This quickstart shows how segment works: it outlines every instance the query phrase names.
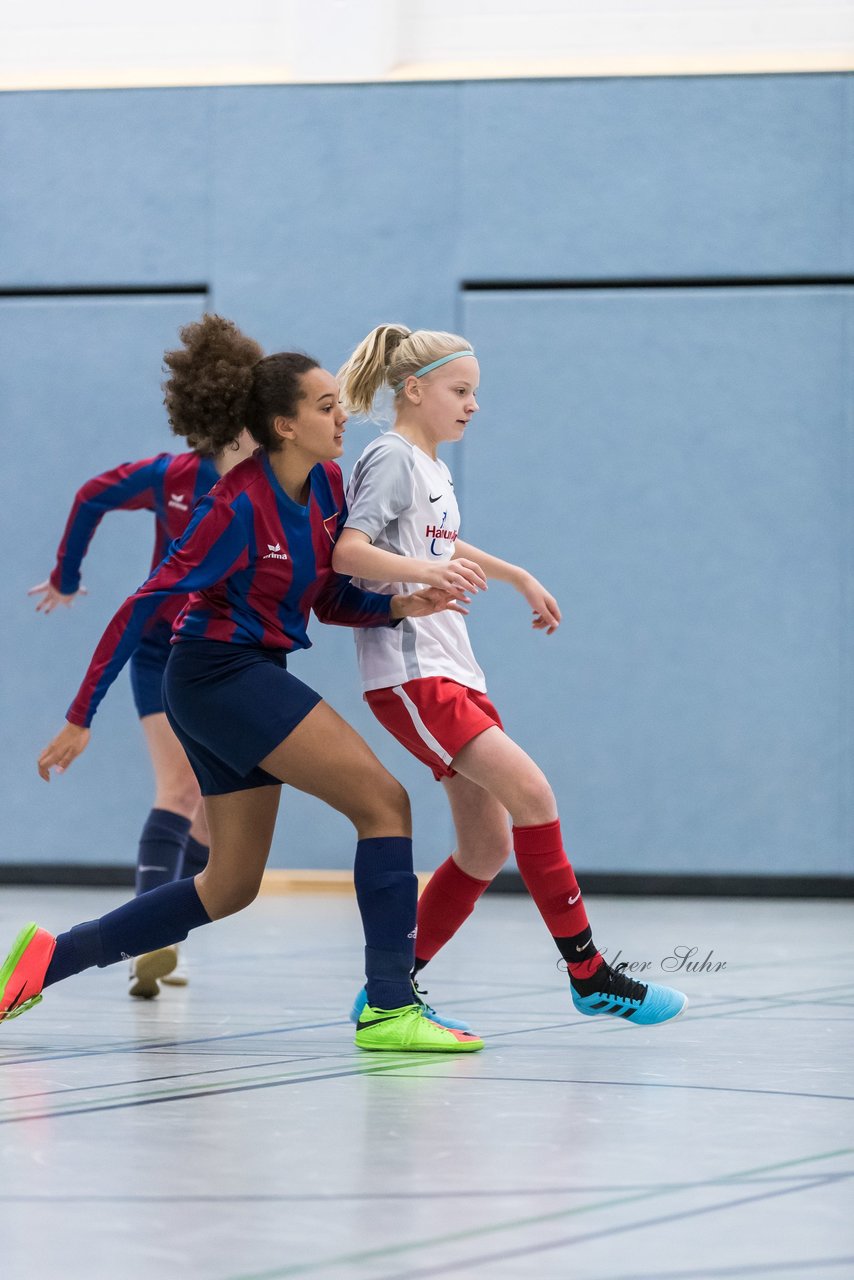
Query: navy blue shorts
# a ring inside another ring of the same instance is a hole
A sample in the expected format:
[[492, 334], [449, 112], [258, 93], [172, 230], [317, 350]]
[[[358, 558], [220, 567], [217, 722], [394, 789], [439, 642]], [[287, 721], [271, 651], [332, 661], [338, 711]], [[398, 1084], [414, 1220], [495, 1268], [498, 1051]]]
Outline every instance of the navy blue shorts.
[[130, 678], [135, 707], [140, 718], [164, 712], [162, 689], [162, 682], [171, 647], [172, 626], [167, 624], [156, 628], [142, 639], [130, 659]]
[[183, 639], [172, 645], [163, 682], [164, 710], [175, 733], [183, 747], [199, 783], [202, 795], [216, 795], [268, 785], [280, 785], [280, 781], [259, 767], [259, 762], [281, 743], [321, 700], [321, 696], [287, 671], [285, 652], [202, 639]]

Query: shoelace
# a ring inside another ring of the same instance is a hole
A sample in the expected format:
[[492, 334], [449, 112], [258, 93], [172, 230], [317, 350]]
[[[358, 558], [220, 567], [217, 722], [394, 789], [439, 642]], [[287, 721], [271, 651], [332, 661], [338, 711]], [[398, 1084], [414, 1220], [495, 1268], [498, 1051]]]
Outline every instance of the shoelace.
[[412, 978], [412, 987], [418, 1004], [429, 1014], [435, 1014], [435, 1011], [423, 997], [429, 994], [427, 990], [420, 988], [416, 980]]
[[623, 972], [618, 971], [606, 966], [608, 970], [607, 983], [602, 987], [603, 994], [613, 995], [639, 1003], [643, 1001], [648, 989], [646, 985], [630, 978]]

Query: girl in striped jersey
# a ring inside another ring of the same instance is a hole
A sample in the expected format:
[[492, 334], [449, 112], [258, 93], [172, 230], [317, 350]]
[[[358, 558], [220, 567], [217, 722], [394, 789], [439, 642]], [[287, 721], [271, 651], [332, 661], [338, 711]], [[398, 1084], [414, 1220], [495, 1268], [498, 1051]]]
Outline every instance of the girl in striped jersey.
[[[380, 722], [445, 784], [457, 835], [456, 852], [435, 872], [419, 904], [415, 970], [420, 970], [458, 929], [508, 857], [512, 843], [520, 873], [568, 967], [572, 1002], [583, 1015], [611, 1014], [638, 1024], [660, 1023], [678, 1017], [687, 1003], [684, 995], [668, 988], [635, 982], [609, 966], [595, 946], [581, 893], [564, 849], [554, 796], [544, 773], [505, 732], [471, 648], [463, 618], [450, 613], [405, 621], [398, 630], [355, 633], [365, 698]], [[347, 492], [349, 513], [333, 556], [334, 568], [380, 590], [406, 593], [424, 584], [451, 590], [477, 591], [492, 577], [514, 585], [533, 611], [533, 627], [552, 635], [561, 621], [557, 602], [531, 574], [459, 539], [459, 513], [449, 469], [436, 457], [439, 444], [460, 440], [477, 409], [478, 362], [465, 339], [443, 332], [417, 331], [393, 324], [378, 327], [360, 344], [339, 374], [344, 405], [368, 416], [380, 387], [388, 384], [395, 397], [394, 429], [369, 445], [358, 460]], [[352, 1016], [357, 1017], [365, 992], [357, 997]], [[463, 1023], [440, 1019], [446, 1026], [465, 1027]]]
[[[246, 430], [234, 442], [212, 454], [206, 441], [192, 451], [175, 454], [164, 452], [148, 459], [122, 464], [87, 481], [76, 493], [50, 576], [27, 593], [37, 598], [36, 611], [48, 615], [60, 605], [68, 606], [86, 590], [81, 585], [81, 565], [98, 526], [106, 512], [142, 510], [155, 514], [155, 537], [151, 565], [152, 571], [163, 558], [170, 543], [183, 534], [197, 500], [211, 489], [217, 481], [258, 447]], [[206, 866], [209, 840], [198, 783], [186, 756], [166, 717], [162, 697], [162, 681], [170, 648], [172, 625], [187, 598], [176, 595], [164, 598], [139, 639], [129, 663], [134, 704], [141, 723], [155, 779], [154, 804], [144, 823], [138, 846], [135, 888], [138, 894], [182, 876], [195, 875]], [[186, 986], [186, 969], [178, 966], [178, 947], [166, 947], [131, 961], [129, 995], [149, 999], [159, 995], [159, 982]]]
[[333, 547], [347, 517], [339, 458], [346, 419], [334, 377], [309, 357], [289, 352], [258, 360], [257, 350], [232, 324], [212, 315], [182, 330], [183, 349], [167, 354], [166, 401], [174, 431], [216, 452], [236, 440], [245, 425], [261, 448], [231, 471], [198, 504], [186, 529], [141, 588], [124, 602], [103, 635], [64, 726], [38, 759], [39, 774], [49, 782], [51, 769], [65, 770], [86, 747], [97, 705], [166, 597], [190, 596], [177, 620], [163, 684], [164, 709], [200, 783], [211, 839], [209, 863], [201, 874], [157, 887], [102, 917], [54, 937], [34, 924], [24, 926], [0, 972], [0, 1021], [33, 1006], [45, 988], [95, 964], [100, 967], [180, 942], [191, 930], [241, 909], [256, 897], [272, 840], [282, 782], [314, 795], [347, 816], [356, 828], [355, 884], [364, 929], [368, 1002], [356, 1031], [356, 1045], [370, 1050], [470, 1051], [482, 1048], [479, 1038], [443, 1027], [425, 1018], [411, 981], [417, 911], [408, 796], [349, 725], [287, 669], [287, 654], [308, 646], [307, 625], [311, 609], [325, 623], [387, 630], [406, 618], [459, 609], [458, 592], [433, 589], [397, 595], [364, 591], [331, 568]]

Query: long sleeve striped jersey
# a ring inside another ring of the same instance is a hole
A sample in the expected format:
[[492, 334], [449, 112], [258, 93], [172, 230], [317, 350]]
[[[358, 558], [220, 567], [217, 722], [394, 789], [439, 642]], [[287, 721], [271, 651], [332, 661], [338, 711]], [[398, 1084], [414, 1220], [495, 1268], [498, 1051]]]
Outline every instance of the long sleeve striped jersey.
[[198, 504], [188, 526], [141, 588], [124, 602], [106, 629], [66, 718], [73, 724], [88, 726], [101, 700], [163, 600], [176, 595], [190, 598], [176, 621], [173, 642], [196, 637], [288, 651], [310, 647], [306, 626], [311, 609], [323, 622], [354, 627], [389, 625], [390, 596], [362, 590], [331, 568], [332, 550], [347, 517], [340, 467], [331, 462], [315, 465], [310, 474], [310, 496], [304, 508], [293, 501], [281, 487], [263, 450], [230, 471]]
[[[76, 493], [57, 554], [56, 564], [50, 575], [50, 585], [63, 594], [74, 594], [80, 587], [82, 562], [98, 525], [107, 512], [117, 510], [148, 510], [155, 514], [155, 538], [151, 565], [152, 569], [162, 560], [170, 543], [184, 532], [197, 500], [211, 489], [220, 477], [211, 458], [192, 452], [173, 454], [163, 452], [151, 458], [122, 464], [87, 481]], [[161, 623], [171, 625], [185, 602], [179, 595], [165, 598], [149, 624]]]

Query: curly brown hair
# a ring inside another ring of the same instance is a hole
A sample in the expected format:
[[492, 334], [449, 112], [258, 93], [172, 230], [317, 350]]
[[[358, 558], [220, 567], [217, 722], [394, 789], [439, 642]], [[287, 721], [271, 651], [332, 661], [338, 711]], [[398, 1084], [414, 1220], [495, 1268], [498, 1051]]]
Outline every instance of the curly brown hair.
[[302, 396], [301, 375], [319, 364], [315, 359], [301, 353], [286, 352], [265, 357], [260, 345], [246, 335], [233, 323], [215, 314], [207, 314], [199, 321], [185, 325], [179, 331], [182, 347], [164, 353], [164, 363], [171, 375], [162, 385], [169, 419], [174, 434], [185, 437], [191, 449], [206, 455], [217, 454], [236, 441], [245, 426], [257, 442], [271, 452], [282, 446], [271, 425], [276, 416], [292, 417]]
[[164, 401], [173, 433], [186, 438], [190, 448], [204, 454], [216, 454], [236, 440], [246, 423], [246, 408], [253, 381], [253, 368], [263, 356], [263, 350], [255, 341], [242, 333], [235, 324], [217, 315], [207, 313], [200, 321], [187, 324], [178, 331], [182, 346], [164, 353], [164, 364], [171, 376], [163, 383]]

